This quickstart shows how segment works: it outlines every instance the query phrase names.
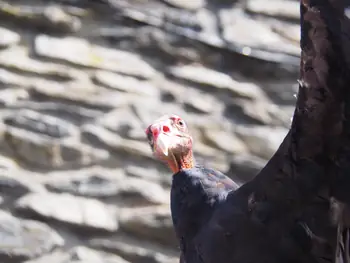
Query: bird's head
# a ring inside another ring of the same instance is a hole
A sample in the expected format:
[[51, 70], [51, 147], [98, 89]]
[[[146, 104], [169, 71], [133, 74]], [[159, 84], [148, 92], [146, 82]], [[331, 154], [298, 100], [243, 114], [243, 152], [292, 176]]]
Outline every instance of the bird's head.
[[179, 116], [175, 115], [164, 115], [153, 123], [154, 124], [149, 125], [146, 131], [147, 138], [155, 157], [167, 163], [171, 170], [175, 173], [182, 169], [187, 168], [192, 168], [194, 165], [192, 150], [192, 138], [189, 134], [187, 126], [185, 122]]

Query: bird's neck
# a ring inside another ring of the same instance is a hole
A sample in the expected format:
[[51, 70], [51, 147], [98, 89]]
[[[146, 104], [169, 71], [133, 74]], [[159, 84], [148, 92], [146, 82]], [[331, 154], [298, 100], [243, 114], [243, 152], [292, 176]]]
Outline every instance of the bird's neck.
[[190, 150], [186, 153], [178, 154], [172, 154], [172, 158], [167, 161], [167, 163], [169, 167], [172, 171], [175, 174], [180, 171], [184, 169], [189, 169], [194, 167], [195, 165], [193, 154], [193, 152], [194, 151]]

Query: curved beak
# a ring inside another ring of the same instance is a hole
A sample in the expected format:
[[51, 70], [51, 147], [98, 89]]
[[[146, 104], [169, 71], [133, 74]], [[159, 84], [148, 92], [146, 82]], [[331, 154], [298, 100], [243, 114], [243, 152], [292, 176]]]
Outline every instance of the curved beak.
[[157, 139], [155, 146], [155, 150], [159, 149], [165, 156], [168, 156], [169, 149], [170, 143], [170, 137], [163, 133], [160, 133]]
[[169, 135], [170, 131], [169, 124], [166, 122], [161, 122], [149, 126], [146, 130], [146, 133], [148, 140], [153, 152], [157, 152], [159, 151], [166, 156], [168, 156], [169, 152], [169, 148], [171, 143], [171, 138]]

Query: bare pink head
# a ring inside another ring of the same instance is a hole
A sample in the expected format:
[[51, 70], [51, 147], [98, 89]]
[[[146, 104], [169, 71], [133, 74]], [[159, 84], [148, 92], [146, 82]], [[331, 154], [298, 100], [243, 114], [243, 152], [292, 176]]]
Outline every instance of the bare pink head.
[[152, 124], [146, 129], [146, 133], [149, 143], [156, 158], [166, 162], [172, 171], [175, 173], [182, 169], [187, 168], [193, 168], [192, 139], [192, 138], [189, 134], [187, 126], [185, 122], [179, 116], [175, 115], [164, 115]]

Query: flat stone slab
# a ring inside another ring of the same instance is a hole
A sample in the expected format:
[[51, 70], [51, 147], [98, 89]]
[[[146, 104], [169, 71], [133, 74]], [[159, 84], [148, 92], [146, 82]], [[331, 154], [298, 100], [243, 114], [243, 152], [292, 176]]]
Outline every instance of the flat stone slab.
[[20, 40], [20, 35], [17, 33], [6, 28], [0, 27], [0, 37], [1, 35], [0, 42], [0, 48], [5, 48], [18, 44], [18, 43]]
[[156, 72], [153, 68], [138, 55], [125, 51], [94, 45], [83, 39], [72, 37], [57, 38], [46, 35], [40, 35], [35, 38], [35, 44], [34, 46], [36, 54], [40, 56], [72, 63], [79, 66], [104, 69], [129, 75], [146, 78], [150, 78], [154, 76]]
[[56, 220], [71, 226], [78, 226], [92, 230], [101, 230], [111, 232], [115, 232], [118, 228], [117, 211], [112, 207], [108, 206], [97, 200], [78, 197], [68, 194], [40, 193], [34, 193], [21, 197], [16, 203], [16, 209], [21, 212], [30, 215], [39, 216], [48, 220]]
[[31, 220], [23, 220], [15, 218], [15, 217], [7, 212], [0, 210], [0, 258], [1, 262], [9, 262], [13, 263], [22, 262], [26, 260], [35, 258], [49, 252], [55, 248], [63, 246], [65, 242], [61, 236], [54, 230], [45, 224], [43, 223]]

